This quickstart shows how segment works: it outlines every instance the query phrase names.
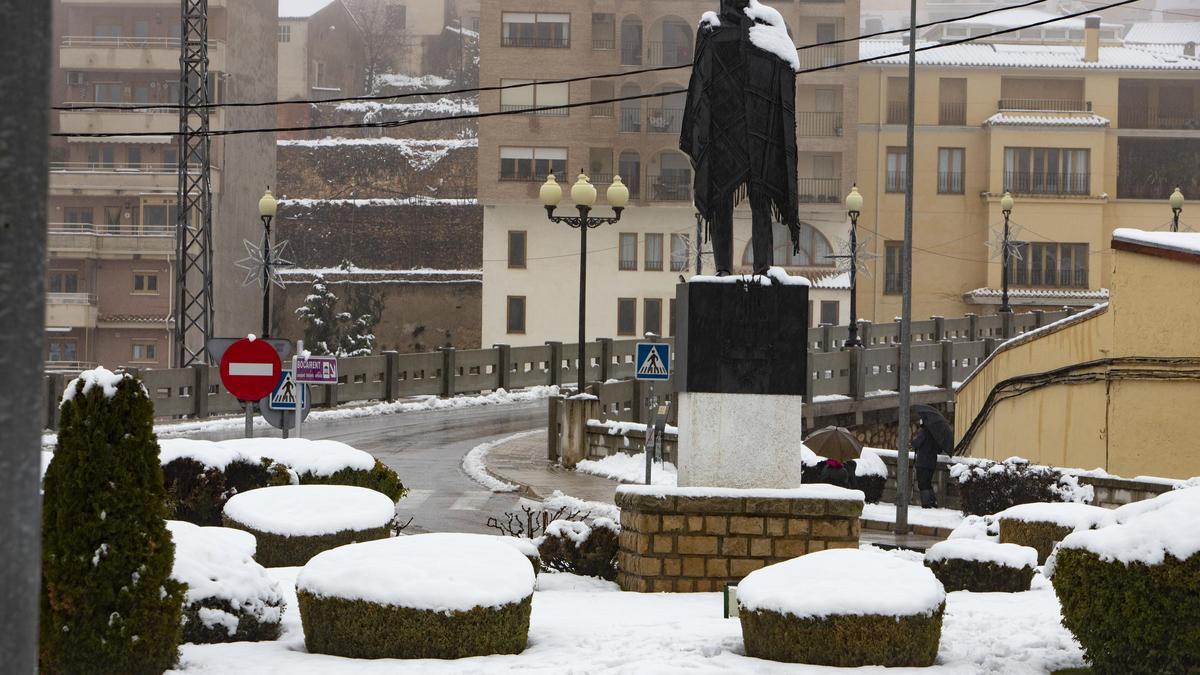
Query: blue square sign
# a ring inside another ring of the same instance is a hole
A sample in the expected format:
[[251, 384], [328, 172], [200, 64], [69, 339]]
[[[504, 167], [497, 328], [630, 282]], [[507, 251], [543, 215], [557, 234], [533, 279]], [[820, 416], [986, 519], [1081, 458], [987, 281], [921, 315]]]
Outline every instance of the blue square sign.
[[635, 370], [635, 380], [665, 381], [670, 379], [670, 345], [665, 343], [637, 343], [636, 347]]

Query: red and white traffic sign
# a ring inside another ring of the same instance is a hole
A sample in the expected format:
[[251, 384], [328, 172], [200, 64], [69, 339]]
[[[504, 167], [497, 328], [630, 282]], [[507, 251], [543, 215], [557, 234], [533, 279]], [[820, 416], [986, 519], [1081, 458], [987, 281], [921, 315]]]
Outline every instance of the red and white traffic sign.
[[221, 381], [227, 390], [240, 401], [256, 401], [270, 394], [279, 381], [281, 369], [280, 358], [274, 347], [264, 340], [243, 338], [230, 345], [222, 356], [220, 366]]

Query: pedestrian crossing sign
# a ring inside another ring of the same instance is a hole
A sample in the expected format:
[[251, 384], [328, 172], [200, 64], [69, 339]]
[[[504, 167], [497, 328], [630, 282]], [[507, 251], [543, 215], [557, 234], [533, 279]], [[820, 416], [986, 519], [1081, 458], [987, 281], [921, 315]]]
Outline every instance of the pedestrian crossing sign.
[[635, 370], [635, 379], [641, 380], [662, 381], [670, 380], [670, 345], [665, 343], [637, 343], [636, 347]]
[[307, 387], [303, 384], [295, 382], [291, 370], [281, 370], [279, 381], [269, 397], [269, 408], [275, 410], [284, 410], [295, 411], [298, 397], [304, 408], [308, 407]]

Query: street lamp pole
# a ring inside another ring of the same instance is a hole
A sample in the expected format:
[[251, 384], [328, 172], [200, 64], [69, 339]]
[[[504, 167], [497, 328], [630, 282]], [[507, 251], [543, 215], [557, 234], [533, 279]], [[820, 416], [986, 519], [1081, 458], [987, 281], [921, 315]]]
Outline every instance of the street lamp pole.
[[271, 258], [270, 231], [271, 221], [277, 211], [277, 202], [268, 188], [259, 200], [259, 209], [264, 228], [262, 251], [263, 264], [262, 269], [262, 324], [261, 337], [265, 338], [269, 337], [270, 329], [270, 312]]
[[857, 221], [863, 205], [863, 199], [855, 184], [845, 200], [851, 222], [850, 241], [850, 295], [848, 337], [846, 344], [847, 347], [861, 346], [857, 318], [856, 279], [858, 260], [857, 235]]
[[1172, 232], [1179, 232], [1180, 216], [1184, 203], [1184, 197], [1178, 185], [1168, 199], [1173, 213]]
[[580, 278], [578, 320], [578, 358], [577, 363], [578, 385], [577, 394], [585, 393], [587, 365], [585, 336], [586, 304], [587, 231], [605, 224], [617, 223], [628, 201], [629, 194], [619, 175], [615, 176], [606, 193], [608, 201], [614, 212], [614, 217], [594, 217], [589, 214], [596, 201], [597, 191], [588, 178], [581, 170], [578, 179], [571, 189], [571, 195], [579, 216], [555, 216], [554, 211], [562, 196], [562, 191], [553, 174], [548, 175], [546, 182], [540, 188], [539, 196], [551, 222], [565, 224], [580, 231]]
[[1009, 303], [1009, 267], [1010, 245], [1009, 239], [1010, 235], [1010, 217], [1014, 204], [1013, 196], [1006, 191], [1001, 200], [1001, 206], [1004, 222], [1002, 249], [1002, 301], [999, 309], [1000, 313], [1012, 313]]

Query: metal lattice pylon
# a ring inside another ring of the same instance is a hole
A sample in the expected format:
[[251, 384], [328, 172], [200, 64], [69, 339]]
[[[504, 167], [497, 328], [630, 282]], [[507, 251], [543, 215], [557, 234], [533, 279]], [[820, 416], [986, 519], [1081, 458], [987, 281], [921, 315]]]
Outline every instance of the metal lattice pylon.
[[178, 145], [176, 235], [177, 240], [175, 318], [177, 367], [207, 362], [206, 342], [212, 336], [213, 322], [212, 239], [212, 207], [210, 165], [207, 15], [208, 0], [181, 0], [180, 113]]

